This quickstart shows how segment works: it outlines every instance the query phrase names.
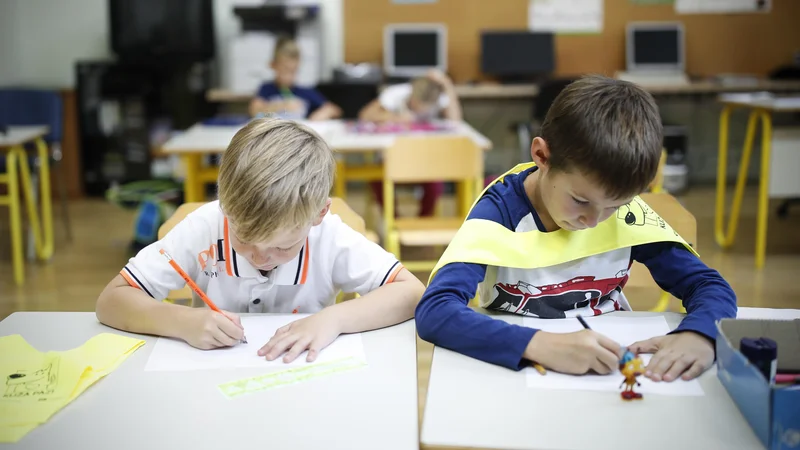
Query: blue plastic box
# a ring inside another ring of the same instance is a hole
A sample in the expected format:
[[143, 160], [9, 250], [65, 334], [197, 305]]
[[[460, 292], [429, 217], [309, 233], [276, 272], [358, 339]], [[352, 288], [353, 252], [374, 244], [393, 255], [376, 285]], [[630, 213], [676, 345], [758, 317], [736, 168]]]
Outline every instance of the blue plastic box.
[[766, 337], [775, 340], [778, 346], [778, 372], [800, 372], [800, 320], [759, 320], [723, 319], [717, 323], [719, 334], [716, 344], [718, 377], [766, 449], [773, 450], [800, 450], [800, 385], [785, 387], [771, 386], [764, 376], [739, 352], [739, 344], [742, 338], [747, 337], [755, 338]]

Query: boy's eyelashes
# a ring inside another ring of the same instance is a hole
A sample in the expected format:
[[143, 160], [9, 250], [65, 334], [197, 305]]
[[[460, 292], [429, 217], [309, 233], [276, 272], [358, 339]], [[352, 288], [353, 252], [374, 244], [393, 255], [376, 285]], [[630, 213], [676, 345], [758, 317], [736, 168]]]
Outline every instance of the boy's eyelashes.
[[[590, 201], [581, 200], [573, 196], [571, 196], [571, 197], [575, 203], [584, 206], [589, 205]], [[622, 206], [612, 206], [614, 207], [609, 207], [605, 209], [612, 210], [617, 210]]]
[[574, 202], [580, 205], [587, 205], [590, 203], [587, 201], [581, 200], [573, 196], [571, 196]]

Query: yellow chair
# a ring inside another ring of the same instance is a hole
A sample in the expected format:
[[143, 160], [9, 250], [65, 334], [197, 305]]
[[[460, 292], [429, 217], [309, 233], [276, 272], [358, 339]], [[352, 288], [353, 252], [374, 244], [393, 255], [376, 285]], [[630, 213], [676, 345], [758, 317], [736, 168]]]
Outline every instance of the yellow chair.
[[655, 178], [648, 187], [648, 191], [652, 193], [660, 193], [664, 192], [663, 188], [664, 176], [664, 166], [666, 165], [667, 155], [666, 150], [662, 149], [662, 153], [659, 162], [657, 173]]
[[[409, 271], [419, 271], [432, 270], [437, 261], [403, 261], [400, 254], [401, 246], [426, 247], [445, 246], [449, 244], [461, 225], [472, 203], [482, 188], [484, 167], [482, 150], [469, 137], [455, 136], [436, 136], [434, 137], [400, 137], [384, 153], [384, 187], [383, 192], [385, 239], [386, 249], [397, 257]], [[395, 183], [410, 183], [436, 182], [438, 181], [453, 182], [457, 184], [459, 216], [450, 218], [436, 217], [402, 218], [395, 218]]]
[[[651, 207], [682, 237], [693, 247], [696, 248], [697, 234], [696, 218], [673, 197], [665, 193], [646, 193], [641, 195], [642, 199]], [[645, 266], [635, 261], [631, 268], [628, 281], [626, 287], [654, 289], [660, 289]], [[650, 311], [663, 312], [669, 309], [671, 295], [667, 292], [661, 291], [660, 299]], [[680, 312], [686, 312], [681, 305]]]
[[[341, 199], [332, 197], [331, 212], [340, 216], [343, 222], [358, 232], [370, 238], [370, 234], [372, 234], [373, 243], [377, 241], [377, 237], [375, 237], [373, 232], [366, 230], [364, 220], [345, 202]], [[200, 202], [182, 204], [167, 221], [159, 228], [158, 235], [158, 239], [161, 239], [181, 221], [189, 214], [206, 203]], [[173, 303], [179, 300], [188, 300], [190, 306], [192, 306], [192, 291], [187, 285], [183, 288], [169, 293], [166, 301]], [[342, 301], [344, 295], [340, 293], [337, 298], [337, 302]]]

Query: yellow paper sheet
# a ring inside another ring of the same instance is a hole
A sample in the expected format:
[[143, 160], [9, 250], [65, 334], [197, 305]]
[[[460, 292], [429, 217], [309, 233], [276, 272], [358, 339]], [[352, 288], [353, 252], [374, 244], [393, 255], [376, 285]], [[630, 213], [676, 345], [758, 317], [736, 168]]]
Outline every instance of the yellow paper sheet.
[[110, 333], [102, 333], [92, 338], [78, 348], [66, 351], [41, 352], [32, 347], [19, 335], [0, 337], [0, 425], [0, 442], [16, 442], [37, 426], [47, 421], [51, 416], [73, 400], [95, 382], [113, 370], [145, 342], [144, 341]]

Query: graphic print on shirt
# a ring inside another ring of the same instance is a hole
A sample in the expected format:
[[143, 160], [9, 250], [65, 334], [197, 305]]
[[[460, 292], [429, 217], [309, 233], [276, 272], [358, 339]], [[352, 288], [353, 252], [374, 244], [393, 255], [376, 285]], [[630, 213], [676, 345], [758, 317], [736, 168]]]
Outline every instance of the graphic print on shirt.
[[619, 296], [628, 278], [627, 269], [618, 272], [614, 278], [597, 279], [593, 276], [578, 276], [561, 283], [537, 286], [521, 280], [516, 283], [498, 283], [494, 285], [496, 297], [486, 308], [543, 318], [567, 318], [565, 311], [589, 308], [596, 315], [606, 312], [613, 306], [613, 310], [620, 310]]
[[666, 228], [666, 222], [659, 216], [647, 205], [637, 199], [635, 199], [628, 204], [621, 206], [617, 211], [617, 218], [623, 220], [628, 226], [646, 226], [644, 225], [656, 226], [663, 229]]
[[224, 240], [219, 238], [217, 244], [211, 244], [209, 248], [198, 253], [198, 260], [200, 269], [204, 275], [211, 278], [215, 278], [219, 276], [218, 263], [225, 263], [226, 261], [222, 249], [224, 245]]

